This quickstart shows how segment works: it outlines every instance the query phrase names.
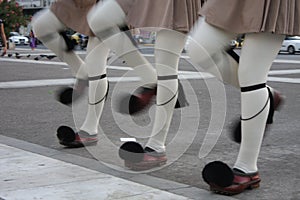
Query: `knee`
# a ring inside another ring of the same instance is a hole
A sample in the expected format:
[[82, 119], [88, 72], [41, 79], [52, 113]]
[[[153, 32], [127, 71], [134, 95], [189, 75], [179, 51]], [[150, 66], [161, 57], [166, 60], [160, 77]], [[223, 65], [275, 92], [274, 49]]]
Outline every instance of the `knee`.
[[204, 46], [192, 36], [188, 39], [187, 43], [186, 48], [187, 46], [187, 52], [191, 60], [194, 64], [202, 66], [205, 61], [208, 60], [209, 56]]
[[95, 33], [104, 31], [106, 29], [111, 28], [109, 27], [113, 26], [108, 23], [108, 20], [106, 20], [107, 16], [104, 16], [102, 12], [101, 13], [101, 9], [97, 7], [93, 8], [89, 13], [87, 17], [87, 21], [92, 31]]
[[172, 30], [166, 29], [162, 29], [157, 32], [155, 47], [156, 49], [160, 50], [166, 50], [173, 54], [180, 55], [183, 49], [186, 42], [186, 35], [180, 32]]
[[90, 27], [94, 32], [100, 32], [106, 29], [107, 29], [124, 24], [125, 19], [125, 15], [123, 11], [120, 7], [117, 2], [113, 1], [106, 1], [102, 4], [100, 4], [93, 7], [90, 11], [87, 16], [87, 20]]
[[94, 30], [95, 25], [96, 27], [97, 21], [97, 7], [99, 6], [94, 6], [89, 12], [87, 16], [87, 21], [91, 29]]
[[34, 16], [32, 22], [32, 27], [35, 34], [38, 38], [46, 35], [50, 33], [57, 32], [60, 30], [61, 30], [65, 27], [64, 26], [56, 17], [52, 12], [48, 10], [44, 10]]

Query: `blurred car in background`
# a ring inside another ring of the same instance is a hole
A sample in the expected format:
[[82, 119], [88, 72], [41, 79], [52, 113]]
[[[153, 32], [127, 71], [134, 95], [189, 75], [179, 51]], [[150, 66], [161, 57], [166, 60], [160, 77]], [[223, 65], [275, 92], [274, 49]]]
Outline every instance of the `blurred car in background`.
[[21, 35], [17, 32], [10, 32], [9, 35], [9, 42], [14, 43], [16, 45], [28, 45], [29, 43], [29, 39], [26, 37]]
[[82, 50], [86, 48], [88, 43], [89, 37], [85, 35], [82, 34], [81, 37], [79, 44], [79, 45]]
[[89, 37], [83, 34], [77, 32], [73, 34], [70, 36], [71, 42], [72, 40], [75, 45], [79, 45], [81, 49], [85, 49], [87, 47], [88, 39]]
[[239, 45], [237, 41], [235, 40], [231, 40], [230, 43], [230, 47], [233, 49], [238, 47]]
[[80, 41], [81, 34], [77, 32], [73, 34], [70, 36], [70, 38], [73, 42], [74, 44], [78, 45]]
[[296, 52], [300, 52], [300, 36], [293, 36], [291, 37], [286, 37], [282, 44], [280, 51], [283, 52], [288, 52], [290, 54], [295, 54]]

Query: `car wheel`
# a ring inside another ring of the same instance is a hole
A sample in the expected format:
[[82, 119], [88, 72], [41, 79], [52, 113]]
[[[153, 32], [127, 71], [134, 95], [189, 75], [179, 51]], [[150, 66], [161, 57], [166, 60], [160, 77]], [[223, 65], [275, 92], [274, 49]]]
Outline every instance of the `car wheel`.
[[290, 54], [294, 54], [295, 52], [295, 48], [293, 46], [289, 46], [288, 49], [288, 53]]

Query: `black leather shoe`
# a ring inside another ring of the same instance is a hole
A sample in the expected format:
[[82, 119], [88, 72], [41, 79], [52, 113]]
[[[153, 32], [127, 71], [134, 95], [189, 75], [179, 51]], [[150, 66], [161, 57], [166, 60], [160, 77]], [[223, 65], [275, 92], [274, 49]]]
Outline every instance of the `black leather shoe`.
[[210, 190], [216, 193], [224, 195], [235, 195], [241, 193], [247, 189], [251, 189], [258, 188], [261, 180], [258, 172], [252, 173], [245, 173], [237, 169], [232, 169], [226, 164], [220, 161], [215, 161], [207, 164], [203, 169], [202, 174], [204, 181], [210, 186]]
[[74, 132], [73, 129], [67, 126], [60, 126], [57, 130], [57, 136], [60, 144], [71, 148], [77, 148], [87, 146], [96, 145], [98, 141], [97, 134], [95, 134], [91, 135], [86, 132], [82, 130], [81, 130], [78, 132]]
[[127, 142], [120, 146], [119, 153], [120, 158], [124, 160], [124, 165], [131, 170], [135, 171], [139, 171], [148, 170], [157, 167], [159, 167], [166, 164], [167, 160], [166, 154], [164, 153], [159, 153], [152, 149], [148, 147], [143, 148], [139, 143], [135, 142]]

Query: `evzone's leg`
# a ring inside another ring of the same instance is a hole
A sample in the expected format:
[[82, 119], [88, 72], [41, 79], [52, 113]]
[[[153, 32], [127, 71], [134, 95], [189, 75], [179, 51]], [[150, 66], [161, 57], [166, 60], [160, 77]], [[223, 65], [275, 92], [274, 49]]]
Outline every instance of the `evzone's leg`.
[[266, 83], [269, 70], [280, 49], [282, 43], [284, 39], [284, 35], [278, 35], [270, 33], [254, 33], [252, 34], [247, 34], [244, 41], [239, 68], [238, 76], [241, 89], [241, 100], [242, 138], [240, 148], [237, 159], [234, 165], [232, 173], [234, 176], [231, 184], [221, 186], [211, 181], [210, 186], [211, 190], [228, 195], [238, 194], [249, 188], [258, 188], [261, 180], [258, 172], [257, 163], [258, 158], [266, 126], [265, 125], [268, 119], [270, 108], [271, 110], [271, 94], [270, 89], [266, 87]]
[[[233, 39], [237, 35], [230, 33], [228, 33], [220, 29], [215, 27], [208, 24], [202, 20], [198, 20], [194, 30], [192, 32], [191, 36], [192, 40], [190, 42], [188, 48], [188, 52], [192, 62], [197, 67], [201, 67], [218, 78], [220, 80], [225, 82], [226, 81], [231, 84], [239, 88], [238, 75], [238, 63], [233, 61], [234, 62], [229, 62], [231, 58], [225, 52], [226, 47], [228, 46], [228, 42]], [[202, 174], [204, 181], [208, 183], [212, 187], [211, 185], [215, 184], [221, 187], [231, 185], [233, 180], [233, 173], [231, 167], [228, 166], [219, 161], [215, 161], [208, 164], [203, 168]], [[214, 58], [218, 57], [213, 55], [217, 55], [222, 59], [214, 60]], [[218, 174], [222, 174], [222, 176], [218, 177]]]
[[[132, 39], [124, 32], [120, 32], [120, 27], [124, 27], [125, 23], [125, 13], [119, 5], [115, 0], [105, 1], [103, 4], [95, 6], [91, 11], [88, 16], [88, 22], [91, 28], [97, 37], [105, 43], [109, 48], [115, 52], [118, 56], [123, 58], [129, 66], [134, 67], [134, 71], [141, 79], [141, 83], [142, 87], [139, 88], [134, 95], [128, 97], [128, 98], [124, 97], [124, 103], [128, 103], [129, 98], [129, 108], [128, 110], [121, 109], [125, 106], [121, 101], [120, 112], [125, 112], [130, 114], [134, 114], [143, 109], [149, 104], [152, 98], [156, 93], [156, 85], [157, 81], [156, 77], [156, 73], [152, 66], [141, 54], [138, 50]], [[182, 107], [186, 104], [184, 96], [185, 95], [179, 96], [182, 97], [182, 103], [175, 106]], [[107, 16], [111, 16], [111, 12], [115, 14], [111, 17], [107, 18]]]
[[165, 143], [169, 129], [172, 117], [178, 94], [178, 67], [180, 56], [185, 44], [186, 38], [185, 34], [170, 30], [159, 30], [157, 34], [155, 46], [155, 62], [158, 76], [157, 93], [157, 101], [154, 123], [151, 135], [144, 149], [145, 153], [143, 159], [139, 162], [132, 162], [125, 159], [125, 165], [131, 169], [136, 170], [147, 170], [165, 164], [167, 160], [165, 152], [166, 150]]
[[270, 92], [266, 85], [269, 70], [278, 53], [285, 36], [268, 33], [258, 33], [256, 34], [247, 34], [244, 41], [238, 73], [240, 86], [241, 86], [241, 97], [242, 139], [237, 161], [236, 162], [234, 168], [238, 169], [246, 173], [253, 173], [257, 172], [257, 161], [261, 144], [265, 129], [265, 125], [267, 121], [269, 113], [271, 100], [270, 97]]
[[[272, 95], [266, 85], [267, 77], [270, 67], [278, 52], [284, 36], [278, 36], [267, 33], [247, 35], [245, 45], [243, 47], [238, 73], [233, 75], [238, 77], [239, 83], [241, 90], [241, 98], [242, 138], [239, 154], [233, 170], [229, 169], [225, 164], [218, 161], [210, 163], [204, 168], [203, 173], [204, 180], [209, 184], [212, 190], [227, 194], [234, 194], [239, 193], [248, 188], [253, 188], [258, 187], [260, 180], [257, 170], [256, 163], [265, 129], [265, 125], [268, 118], [270, 107], [270, 102]], [[193, 34], [193, 38], [197, 41], [197, 46], [194, 42], [189, 48], [191, 58], [195, 63], [200, 64], [209, 59], [225, 45], [235, 35], [221, 30], [204, 23]], [[209, 71], [217, 72], [218, 77], [224, 77], [227, 80], [233, 80], [225, 76], [229, 75], [225, 73], [220, 74], [217, 70], [210, 69]], [[215, 177], [217, 173], [222, 173], [222, 177]], [[224, 177], [228, 177], [228, 181], [224, 180]], [[209, 39], [210, 43], [207, 42]]]
[[[97, 37], [101, 40], [113, 51], [120, 57], [124, 59], [129, 66], [134, 68], [134, 73], [138, 75], [141, 79], [141, 84], [139, 84], [143, 86], [136, 90], [133, 95], [124, 96], [120, 98], [121, 100], [120, 107], [119, 111], [125, 113], [133, 114], [143, 109], [150, 103], [152, 98], [156, 95], [156, 87], [157, 79], [156, 72], [153, 67], [148, 61], [139, 51], [136, 46], [131, 37], [128, 36], [127, 32], [120, 32], [120, 27], [125, 27], [125, 14], [119, 4], [114, 0], [104, 2], [102, 5], [98, 5], [93, 9], [92, 9], [88, 16], [88, 21], [91, 28]], [[111, 13], [114, 13], [113, 17], [106, 17], [111, 15]]]
[[115, 0], [109, 0], [111, 1], [106, 1], [102, 4], [96, 5], [90, 12], [88, 16], [88, 22], [92, 30], [98, 38], [100, 40], [120, 57], [122, 57], [130, 67], [137, 68], [134, 69], [136, 73], [141, 79], [142, 85], [145, 85], [149, 87], [156, 84], [157, 80], [156, 76], [156, 72], [151, 64], [141, 54], [133, 42], [131, 38], [129, 38], [125, 32], [121, 32], [120, 27], [125, 27], [125, 13], [119, 5]]
[[83, 124], [80, 128], [78, 132], [74, 132], [70, 127], [62, 126], [58, 129], [57, 134], [61, 144], [66, 146], [75, 148], [80, 147], [97, 144], [98, 127], [104, 104], [108, 91], [108, 83], [106, 73], [106, 63], [109, 52], [109, 49], [105, 46], [95, 37], [90, 37], [87, 48], [87, 55], [85, 59], [85, 67], [88, 73], [89, 88], [88, 97], [88, 109], [87, 114], [85, 120]]
[[104, 45], [95, 37], [90, 37], [89, 40], [92, 44], [97, 44], [97, 46], [91, 47], [93, 45], [88, 45], [88, 52], [87, 56], [85, 60], [86, 66], [88, 73], [89, 87], [88, 110], [86, 118], [83, 124], [80, 129], [81, 130], [86, 132], [92, 135], [98, 135], [98, 127], [104, 104], [108, 91], [108, 82], [106, 74], [106, 70], [107, 58], [109, 53], [109, 49]]
[[[197, 22], [196, 26], [195, 31], [192, 32], [192, 40], [189, 45], [190, 52], [189, 53], [191, 57], [192, 61], [196, 66], [200, 66], [206, 71], [212, 74], [220, 80], [233, 86], [240, 89], [239, 78], [238, 80], [239, 61], [239, 57], [236, 55], [233, 56], [234, 52], [228, 53], [228, 45], [229, 41], [236, 38], [236, 34], [229, 33], [208, 24], [202, 19]], [[271, 96], [273, 104], [267, 124], [271, 124], [274, 111], [278, 109], [284, 98], [279, 94], [279, 92], [272, 88], [267, 86], [270, 90], [272, 95]], [[232, 132], [232, 139], [237, 142], [241, 141], [241, 126], [240, 120], [238, 120]], [[212, 39], [207, 39], [208, 34]]]
[[[35, 33], [37, 38], [42, 41], [44, 45], [56, 54], [62, 61], [67, 63], [70, 68], [71, 68], [73, 76], [77, 78], [76, 88], [81, 91], [87, 84], [87, 74], [84, 68], [85, 67], [81, 67], [84, 63], [82, 59], [73, 51], [68, 49], [68, 47], [63, 37], [60, 33], [66, 29], [65, 25], [61, 23], [57, 17], [49, 10], [45, 10], [36, 15], [33, 20], [33, 30]], [[62, 102], [68, 104], [69, 100], [64, 101], [64, 99], [61, 99]], [[72, 91], [68, 91], [71, 92], [71, 97], [72, 99]]]

